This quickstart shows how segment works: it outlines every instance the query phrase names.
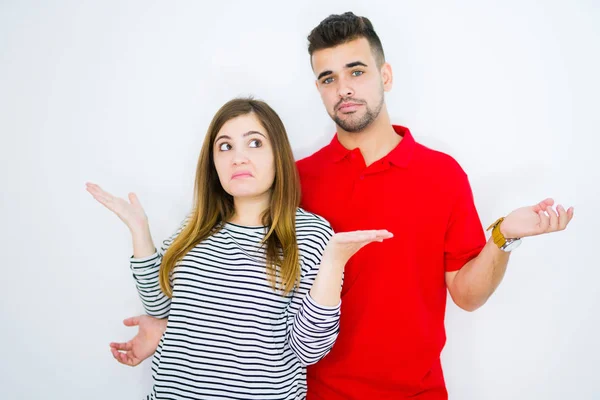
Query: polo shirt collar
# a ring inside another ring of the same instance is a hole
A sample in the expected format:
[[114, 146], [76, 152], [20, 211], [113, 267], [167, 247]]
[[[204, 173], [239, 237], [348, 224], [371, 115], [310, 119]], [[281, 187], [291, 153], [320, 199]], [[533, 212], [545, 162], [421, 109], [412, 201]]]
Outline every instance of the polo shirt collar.
[[[390, 163], [402, 168], [406, 168], [408, 166], [414, 151], [416, 143], [408, 128], [397, 125], [392, 125], [395, 132], [399, 135], [403, 137], [403, 140], [385, 156], [381, 159], [391, 162]], [[336, 134], [328, 146], [328, 157], [332, 162], [336, 163], [342, 160], [354, 151], [359, 151], [358, 149], [350, 150], [344, 147], [340, 142], [337, 133]]]

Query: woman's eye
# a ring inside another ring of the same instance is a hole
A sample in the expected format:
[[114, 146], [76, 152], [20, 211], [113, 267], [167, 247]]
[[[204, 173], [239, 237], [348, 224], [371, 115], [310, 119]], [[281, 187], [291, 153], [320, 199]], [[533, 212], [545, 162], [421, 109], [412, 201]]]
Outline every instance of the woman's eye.
[[263, 146], [261, 141], [257, 139], [252, 139], [249, 144], [251, 148], [252, 147], [256, 147], [255, 148]]
[[231, 146], [227, 143], [221, 143], [219, 146], [219, 150], [222, 151], [226, 151], [231, 149]]

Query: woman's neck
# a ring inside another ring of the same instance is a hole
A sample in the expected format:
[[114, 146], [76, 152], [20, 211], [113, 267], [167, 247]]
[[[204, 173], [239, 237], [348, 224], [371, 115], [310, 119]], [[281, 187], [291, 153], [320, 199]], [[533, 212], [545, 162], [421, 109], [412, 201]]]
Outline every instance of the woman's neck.
[[228, 222], [244, 226], [263, 226], [262, 216], [264, 211], [268, 209], [270, 200], [270, 192], [264, 195], [253, 197], [234, 197], [234, 205], [235, 211], [233, 217]]

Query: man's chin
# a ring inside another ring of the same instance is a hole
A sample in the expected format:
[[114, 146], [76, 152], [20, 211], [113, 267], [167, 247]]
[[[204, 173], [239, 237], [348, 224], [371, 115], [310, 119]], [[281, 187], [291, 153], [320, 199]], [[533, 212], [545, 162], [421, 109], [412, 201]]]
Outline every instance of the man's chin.
[[348, 132], [360, 132], [367, 126], [363, 126], [363, 121], [359, 118], [346, 118], [348, 119], [335, 118], [334, 121], [339, 127]]
[[354, 113], [340, 114], [339, 112], [336, 116], [335, 120], [344, 123], [348, 125], [354, 125], [358, 123], [362, 119], [360, 115], [356, 114], [356, 112], [352, 112]]
[[355, 110], [353, 111], [343, 112], [337, 111], [336, 113], [336, 117], [339, 118], [343, 119], [350, 118], [355, 118], [358, 114], [361, 111], [359, 110]]

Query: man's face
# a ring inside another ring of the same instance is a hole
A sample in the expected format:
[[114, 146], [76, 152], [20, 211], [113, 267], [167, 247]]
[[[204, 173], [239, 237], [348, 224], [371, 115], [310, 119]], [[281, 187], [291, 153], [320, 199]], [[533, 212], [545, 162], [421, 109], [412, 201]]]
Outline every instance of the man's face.
[[348, 132], [360, 132], [370, 125], [378, 116], [384, 104], [384, 91], [391, 90], [391, 68], [386, 64], [379, 68], [366, 38], [360, 38], [335, 47], [315, 51], [311, 59], [314, 73], [317, 78], [316, 84], [327, 112], [339, 127]]

